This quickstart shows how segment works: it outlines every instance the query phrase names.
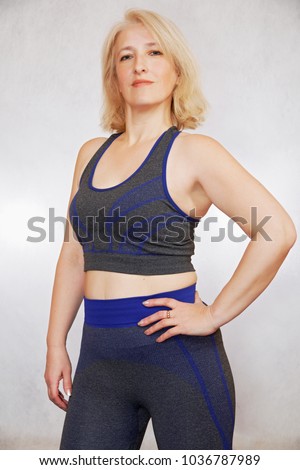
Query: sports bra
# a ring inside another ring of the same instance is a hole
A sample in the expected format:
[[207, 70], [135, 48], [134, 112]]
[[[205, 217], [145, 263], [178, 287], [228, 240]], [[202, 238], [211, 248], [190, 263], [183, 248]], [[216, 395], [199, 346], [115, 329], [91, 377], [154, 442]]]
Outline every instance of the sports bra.
[[169, 153], [174, 140], [180, 133], [176, 126], [172, 126], [160, 135], [152, 147], [149, 153], [137, 170], [123, 182], [112, 187], [100, 189], [93, 186], [92, 182], [96, 167], [101, 157], [107, 149], [122, 133], [114, 133], [107, 138], [87, 164], [81, 176], [78, 189], [71, 202], [69, 210], [70, 221], [77, 238], [83, 249], [84, 263], [84, 271], [96, 270], [145, 275], [168, 274], [195, 271], [191, 258], [194, 253], [194, 230], [201, 219], [187, 214], [179, 208], [169, 194], [166, 182], [166, 166]]

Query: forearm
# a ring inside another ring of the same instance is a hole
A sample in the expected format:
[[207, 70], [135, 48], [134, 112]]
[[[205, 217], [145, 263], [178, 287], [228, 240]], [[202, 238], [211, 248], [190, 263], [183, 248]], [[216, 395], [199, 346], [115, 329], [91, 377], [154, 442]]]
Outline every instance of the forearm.
[[211, 315], [214, 324], [217, 328], [229, 322], [241, 313], [265, 290], [276, 274], [293, 244], [282, 236], [282, 240], [268, 241], [262, 238], [259, 241], [255, 240], [250, 241], [237, 267], [230, 280], [224, 287], [211, 305]]
[[84, 295], [84, 272], [82, 264], [61, 255], [57, 263], [53, 288], [47, 337], [47, 347], [65, 346], [68, 333], [76, 316]]

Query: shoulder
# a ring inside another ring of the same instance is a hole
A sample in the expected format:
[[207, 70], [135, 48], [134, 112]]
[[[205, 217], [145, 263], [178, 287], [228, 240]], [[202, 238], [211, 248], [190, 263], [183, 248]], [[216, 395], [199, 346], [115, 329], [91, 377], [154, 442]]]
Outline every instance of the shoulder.
[[201, 165], [201, 168], [208, 168], [213, 169], [224, 163], [238, 164], [238, 162], [228, 150], [217, 140], [209, 135], [199, 134], [184, 133], [182, 133], [181, 144], [185, 154], [188, 157], [190, 164]]
[[107, 139], [109, 137], [97, 137], [89, 140], [83, 143], [80, 148], [78, 152], [76, 163], [76, 178], [79, 183], [81, 176], [83, 172], [90, 160], [101, 146]]
[[83, 143], [79, 150], [78, 155], [78, 160], [79, 166], [83, 165], [84, 167], [101, 146], [107, 139], [109, 137], [97, 137], [89, 140]]
[[185, 132], [181, 132], [178, 144], [179, 151], [189, 163], [192, 167], [201, 165], [201, 167], [217, 165], [224, 157], [224, 155], [230, 155], [228, 151], [223, 146], [223, 145], [214, 138], [208, 135]]
[[78, 189], [81, 176], [86, 166], [90, 160], [100, 147], [107, 139], [107, 137], [97, 137], [89, 140], [82, 144], [78, 152], [75, 164], [73, 179], [73, 187], [72, 192]]
[[182, 145], [187, 146], [191, 154], [191, 156], [195, 154], [196, 155], [202, 154], [203, 151], [211, 149], [215, 150], [219, 149], [224, 148], [221, 143], [211, 136], [202, 134], [185, 132], [181, 132], [181, 139]]
[[191, 173], [191, 176], [196, 183], [201, 185], [206, 192], [210, 199], [214, 202], [215, 194], [211, 192], [211, 188], [216, 186], [216, 192], [223, 186], [224, 191], [229, 191], [230, 184], [232, 185], [234, 180], [236, 185], [242, 191], [242, 184], [249, 183], [251, 176], [247, 169], [217, 140], [211, 136], [200, 134], [187, 134], [181, 139], [181, 149], [180, 153], [188, 160], [188, 167]]

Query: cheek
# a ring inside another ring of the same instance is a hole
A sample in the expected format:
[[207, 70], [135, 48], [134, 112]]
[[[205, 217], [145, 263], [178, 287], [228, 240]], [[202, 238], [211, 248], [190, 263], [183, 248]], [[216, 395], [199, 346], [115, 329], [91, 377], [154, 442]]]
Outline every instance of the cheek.
[[116, 75], [118, 80], [119, 80], [120, 84], [120, 86], [128, 74], [128, 72], [125, 67], [116, 66]]
[[160, 75], [162, 81], [167, 85], [172, 88], [172, 84], [173, 80], [176, 80], [173, 69], [171, 69], [166, 63], [166, 65], [162, 70], [161, 66], [158, 71], [158, 76]]
[[132, 74], [130, 70], [124, 67], [119, 71], [118, 76], [119, 82], [121, 87], [128, 87], [128, 85], [130, 85], [132, 81]]
[[173, 75], [171, 74], [167, 74], [162, 77], [162, 84], [165, 91], [172, 91], [174, 87], [173, 80]]

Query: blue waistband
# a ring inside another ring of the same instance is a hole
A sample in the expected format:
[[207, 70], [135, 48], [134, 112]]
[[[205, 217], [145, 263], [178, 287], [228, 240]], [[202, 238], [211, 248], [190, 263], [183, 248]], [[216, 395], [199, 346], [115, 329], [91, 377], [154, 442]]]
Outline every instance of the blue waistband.
[[85, 322], [87, 325], [99, 327], [122, 327], [136, 325], [139, 320], [159, 310], [169, 310], [168, 306], [161, 306], [147, 307], [142, 304], [143, 300], [166, 297], [171, 298], [184, 302], [195, 303], [195, 297], [196, 283], [191, 285], [177, 290], [167, 291], [145, 296], [128, 297], [113, 299], [91, 299], [84, 297], [84, 304]]

